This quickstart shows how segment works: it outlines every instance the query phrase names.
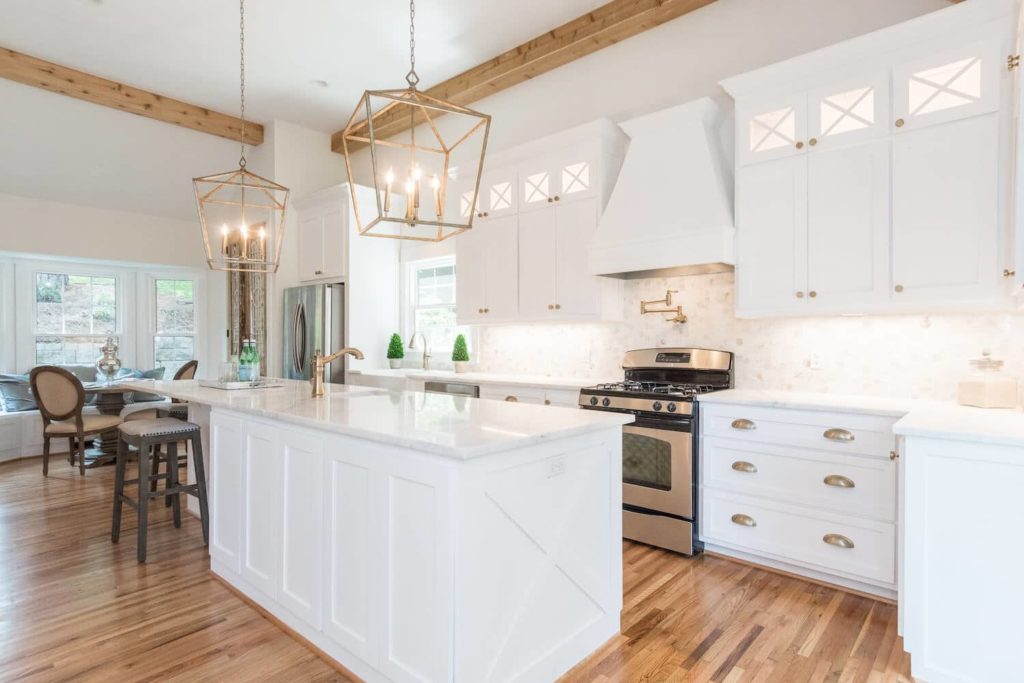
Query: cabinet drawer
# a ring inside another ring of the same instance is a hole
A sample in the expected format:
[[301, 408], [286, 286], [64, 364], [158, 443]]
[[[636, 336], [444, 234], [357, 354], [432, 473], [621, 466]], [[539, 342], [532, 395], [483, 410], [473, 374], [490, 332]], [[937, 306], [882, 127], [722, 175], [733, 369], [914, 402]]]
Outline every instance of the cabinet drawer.
[[580, 392], [577, 390], [549, 390], [545, 391], [545, 404], [567, 407], [578, 407]]
[[830, 412], [711, 404], [701, 407], [701, 434], [766, 443], [793, 446], [838, 453], [855, 453], [887, 458], [895, 443], [892, 427], [897, 418]]
[[896, 468], [894, 461], [858, 455], [849, 455], [716, 437], [705, 437], [701, 444], [700, 467], [703, 485], [726, 491], [763, 497], [783, 502], [819, 507], [829, 511], [851, 514], [883, 521], [894, 521], [895, 515]]
[[486, 384], [480, 386], [480, 398], [496, 400], [516, 401], [528, 403], [543, 404], [545, 399], [545, 393], [542, 389], [512, 385]]
[[702, 514], [702, 537], [705, 541], [732, 546], [811, 568], [878, 583], [892, 585], [895, 581], [895, 529], [894, 524], [849, 518], [829, 513], [808, 511], [801, 508], [705, 489], [703, 493]]

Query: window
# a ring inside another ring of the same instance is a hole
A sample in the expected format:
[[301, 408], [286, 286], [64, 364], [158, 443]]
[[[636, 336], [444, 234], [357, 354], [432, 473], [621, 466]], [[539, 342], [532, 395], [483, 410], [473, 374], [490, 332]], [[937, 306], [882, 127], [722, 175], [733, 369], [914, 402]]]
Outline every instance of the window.
[[426, 338], [432, 355], [439, 360], [447, 360], [447, 353], [453, 347], [455, 338], [459, 333], [466, 334], [468, 342], [470, 337], [466, 330], [456, 325], [456, 310], [455, 287], [456, 267], [454, 258], [446, 258], [409, 263], [408, 316], [410, 326], [408, 334], [410, 338], [414, 332], [421, 332]]
[[155, 366], [165, 368], [165, 379], [170, 379], [181, 366], [196, 357], [195, 350], [196, 319], [195, 314], [195, 286], [193, 280], [179, 279], [154, 279], [155, 306], [155, 331], [153, 339], [153, 357]]
[[35, 274], [35, 293], [34, 340], [36, 364], [93, 364], [101, 354], [100, 349], [108, 335], [118, 340], [118, 288], [115, 276], [79, 275], [61, 273], [39, 272]]

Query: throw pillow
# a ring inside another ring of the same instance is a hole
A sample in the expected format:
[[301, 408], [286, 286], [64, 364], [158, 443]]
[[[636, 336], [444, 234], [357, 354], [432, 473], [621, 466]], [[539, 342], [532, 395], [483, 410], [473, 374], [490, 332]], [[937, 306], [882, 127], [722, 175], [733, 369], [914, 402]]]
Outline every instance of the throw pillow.
[[16, 412], [32, 410], [36, 410], [38, 406], [32, 393], [27, 375], [0, 375], [0, 407], [6, 412]]

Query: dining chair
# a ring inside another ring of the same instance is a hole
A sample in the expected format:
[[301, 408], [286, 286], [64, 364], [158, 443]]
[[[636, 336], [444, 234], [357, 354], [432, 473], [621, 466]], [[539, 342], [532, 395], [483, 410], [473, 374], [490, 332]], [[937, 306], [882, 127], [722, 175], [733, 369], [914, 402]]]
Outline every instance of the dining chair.
[[30, 387], [36, 398], [43, 424], [43, 474], [47, 477], [51, 438], [67, 438], [69, 443], [69, 460], [73, 466], [77, 452], [80, 475], [85, 474], [85, 437], [109, 431], [121, 424], [122, 420], [118, 415], [83, 415], [85, 392], [82, 383], [72, 372], [56, 366], [38, 366], [30, 372]]

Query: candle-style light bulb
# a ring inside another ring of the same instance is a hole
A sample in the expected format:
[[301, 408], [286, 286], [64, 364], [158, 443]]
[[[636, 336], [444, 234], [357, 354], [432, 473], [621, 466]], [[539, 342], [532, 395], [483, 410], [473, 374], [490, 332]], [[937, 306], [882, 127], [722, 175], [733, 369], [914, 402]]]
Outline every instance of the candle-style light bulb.
[[239, 227], [239, 231], [241, 239], [241, 256], [244, 260], [248, 258], [248, 228], [243, 224]]
[[261, 260], [265, 260], [266, 256], [265, 246], [266, 234], [266, 227], [261, 227], [258, 232], [259, 236], [259, 249], [258, 258]]
[[422, 172], [419, 166], [415, 165], [412, 169], [411, 173], [413, 182], [413, 199], [414, 197], [413, 205], [417, 210], [420, 206], [420, 183], [422, 176]]
[[406, 203], [406, 219], [412, 219], [415, 211], [414, 197], [415, 189], [415, 184], [413, 179], [410, 177], [405, 181]]
[[436, 216], [440, 219], [443, 213], [442, 208], [442, 203], [440, 193], [440, 188], [441, 184], [438, 175], [434, 174], [431, 181], [431, 185], [433, 190], [434, 207]]
[[221, 243], [221, 247], [222, 255], [227, 256], [228, 248], [228, 241], [229, 229], [227, 224], [223, 224], [221, 228], [221, 234], [222, 238]]
[[385, 192], [383, 212], [386, 216], [390, 211], [391, 203], [392, 185], [394, 181], [394, 173], [392, 168], [389, 168], [385, 175]]

